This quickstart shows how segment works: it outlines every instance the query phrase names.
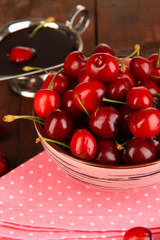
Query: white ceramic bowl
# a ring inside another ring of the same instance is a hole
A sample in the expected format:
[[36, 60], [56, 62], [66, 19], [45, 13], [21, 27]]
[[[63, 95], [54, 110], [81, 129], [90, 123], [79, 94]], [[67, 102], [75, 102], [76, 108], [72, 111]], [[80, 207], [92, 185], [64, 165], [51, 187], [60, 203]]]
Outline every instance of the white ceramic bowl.
[[[117, 191], [130, 190], [146, 187], [158, 183], [160, 180], [160, 160], [152, 161], [154, 162], [144, 164], [129, 166], [104, 166], [104, 165], [91, 162], [87, 162], [83, 160], [73, 157], [59, 148], [59, 147], [54, 144], [44, 141], [42, 141], [42, 145], [52, 160], [70, 176], [78, 181], [96, 188], [100, 188], [100, 189]], [[35, 123], [35, 127], [39, 137], [45, 137], [43, 129], [41, 125]]]

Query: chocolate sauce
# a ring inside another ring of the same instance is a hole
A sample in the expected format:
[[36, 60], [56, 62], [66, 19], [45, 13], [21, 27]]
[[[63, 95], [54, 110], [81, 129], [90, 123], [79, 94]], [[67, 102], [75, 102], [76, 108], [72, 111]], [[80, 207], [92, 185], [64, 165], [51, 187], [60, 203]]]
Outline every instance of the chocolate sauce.
[[[14, 75], [24, 73], [22, 69], [25, 65], [29, 66], [45, 68], [48, 67], [63, 63], [67, 55], [71, 52], [78, 49], [74, 35], [62, 29], [57, 29], [46, 27], [41, 28], [34, 36], [31, 36], [31, 32], [36, 27], [34, 26], [22, 29], [10, 34], [3, 39], [0, 43], [0, 77]], [[19, 63], [15, 63], [10, 60], [8, 55], [11, 49], [16, 46], [22, 46], [31, 48], [35, 49], [36, 53], [35, 52], [34, 57], [27, 61]]]

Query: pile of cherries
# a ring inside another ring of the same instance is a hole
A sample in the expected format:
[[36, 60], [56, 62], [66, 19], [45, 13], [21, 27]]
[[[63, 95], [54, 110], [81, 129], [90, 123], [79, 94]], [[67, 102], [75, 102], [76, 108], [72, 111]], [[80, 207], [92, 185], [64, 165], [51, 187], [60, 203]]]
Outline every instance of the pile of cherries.
[[[147, 58], [140, 56], [140, 46], [136, 44], [135, 49], [128, 57], [117, 57], [109, 45], [102, 43], [95, 47], [93, 54], [89, 57], [80, 51], [71, 52], [66, 58], [64, 62], [64, 67], [57, 72], [49, 72], [41, 89], [36, 94], [34, 100], [34, 110], [36, 115], [32, 119], [43, 125], [46, 137], [44, 140], [53, 142], [70, 152], [71, 155], [87, 161], [109, 165], [143, 164], [159, 158], [160, 142], [160, 91], [159, 87], [160, 79], [160, 53], [154, 53]], [[6, 116], [3, 118], [8, 121]]]

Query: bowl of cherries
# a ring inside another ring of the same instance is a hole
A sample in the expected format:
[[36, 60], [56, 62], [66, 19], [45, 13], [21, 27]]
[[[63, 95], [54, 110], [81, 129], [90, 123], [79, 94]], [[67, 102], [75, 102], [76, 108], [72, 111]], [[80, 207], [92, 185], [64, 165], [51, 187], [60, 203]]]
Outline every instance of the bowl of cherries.
[[[109, 190], [126, 190], [139, 188], [148, 186], [159, 182], [160, 176], [160, 104], [160, 91], [159, 87], [160, 77], [160, 72], [159, 53], [154, 53], [147, 57], [140, 56], [140, 46], [136, 43], [135, 48], [131, 54], [125, 57], [119, 57], [115, 55], [113, 49], [108, 45], [104, 43], [100, 43], [95, 48], [92, 55], [88, 57], [81, 51], [73, 51], [66, 58], [64, 62], [63, 68], [56, 72], [49, 72], [45, 80], [41, 89], [36, 92], [34, 99], [34, 115], [27, 118], [34, 120], [36, 130], [38, 134], [37, 142], [40, 140], [44, 148], [57, 165], [61, 167], [68, 175], [85, 184], [98, 188]], [[9, 121], [19, 117], [17, 116], [5, 116], [4, 120]]]

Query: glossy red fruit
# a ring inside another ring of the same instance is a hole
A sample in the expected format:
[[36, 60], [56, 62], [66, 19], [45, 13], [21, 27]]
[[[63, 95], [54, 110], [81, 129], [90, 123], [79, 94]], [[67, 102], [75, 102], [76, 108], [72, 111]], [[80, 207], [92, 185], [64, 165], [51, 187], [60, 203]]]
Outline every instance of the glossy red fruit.
[[113, 140], [103, 139], [99, 139], [101, 140], [97, 140], [97, 151], [94, 162], [102, 164], [111, 165], [119, 165], [121, 160], [121, 153], [117, 148], [116, 144]]
[[[66, 91], [68, 90], [70, 86], [70, 82], [69, 80], [64, 74], [60, 73], [55, 77], [55, 78], [52, 84], [50, 89], [55, 91], [60, 95], [61, 95]], [[50, 83], [53, 78], [55, 74], [55, 72], [54, 74], [53, 72], [49, 74], [46, 78], [42, 86], [42, 89], [47, 89], [49, 87]]]
[[81, 111], [81, 110], [76, 107], [73, 101], [73, 97], [72, 96], [73, 91], [72, 89], [67, 91], [63, 94], [62, 99], [62, 107], [65, 111], [70, 117], [74, 122], [81, 122], [84, 117], [85, 113]]
[[123, 72], [119, 72], [118, 77], [124, 77], [128, 78], [130, 82], [132, 87], [134, 87], [136, 85], [136, 81], [132, 74], [131, 74], [130, 70], [126, 70]]
[[106, 93], [105, 97], [109, 98], [109, 99], [122, 101], [126, 99], [126, 95], [127, 93], [132, 87], [129, 79], [126, 77], [120, 76], [122, 77], [116, 77], [118, 78], [114, 81], [107, 84]]
[[125, 164], [144, 164], [148, 162], [150, 162], [154, 160], [156, 156], [156, 151], [154, 147], [149, 143], [143, 139], [135, 138], [128, 141], [125, 148], [123, 152], [123, 160]]
[[9, 54], [9, 58], [11, 61], [18, 62], [23, 62], [31, 59], [35, 53], [35, 50], [31, 48], [21, 46], [17, 46], [13, 48], [12, 48]]
[[79, 102], [79, 100], [88, 112], [89, 113], [93, 112], [98, 107], [101, 105], [102, 100], [105, 95], [106, 91], [106, 86], [102, 83], [98, 81], [96, 81], [92, 80], [94, 81], [85, 82], [77, 85], [73, 90], [72, 97], [73, 95], [73, 101], [77, 108], [83, 111], [84, 111], [82, 107]]
[[130, 108], [138, 110], [139, 109], [144, 109], [150, 107], [151, 107], [151, 106], [153, 102], [152, 94], [151, 93], [147, 88], [142, 86], [137, 86], [139, 87], [134, 87], [129, 91], [128, 92], [126, 96], [126, 100]]
[[152, 145], [155, 149], [158, 154], [160, 151], [160, 136], [158, 133], [156, 136], [149, 138], [145, 139], [146, 141]]
[[86, 64], [86, 60], [85, 60], [87, 56], [82, 52], [80, 51], [73, 51], [75, 52], [71, 52], [66, 58], [64, 62], [64, 72], [66, 76], [70, 79], [74, 81], [77, 81], [78, 75], [80, 71], [84, 68]]
[[90, 160], [94, 158], [97, 150], [97, 144], [95, 139], [91, 133], [88, 130], [84, 129], [78, 129], [73, 135], [70, 144], [70, 150], [73, 156], [77, 157], [81, 159], [89, 161]]
[[160, 111], [157, 109], [153, 107], [149, 107], [151, 108], [144, 109], [134, 112], [130, 118], [129, 123], [129, 128], [131, 132], [135, 137], [140, 138], [148, 138], [152, 137], [156, 135], [160, 132]]
[[54, 140], [62, 142], [62, 141], [66, 141], [66, 140], [70, 139], [72, 132], [72, 122], [69, 116], [62, 110], [58, 109], [56, 110], [51, 112], [48, 116], [45, 121], [44, 129], [46, 136]]
[[8, 170], [8, 164], [6, 156], [4, 153], [0, 152], [0, 176], [4, 175]]
[[104, 43], [100, 43], [95, 47], [94, 52], [95, 53], [108, 53], [112, 55], [115, 55], [113, 50], [108, 44]]
[[38, 91], [37, 92], [35, 95], [33, 104], [34, 106], [34, 110], [38, 117], [45, 118], [49, 115], [49, 113], [56, 109], [58, 109], [61, 105], [61, 101], [60, 97], [56, 92], [49, 89], [42, 89]]
[[94, 53], [89, 59], [86, 64], [86, 70], [87, 74], [91, 79], [103, 82], [110, 82], [116, 80], [117, 77], [119, 72], [119, 66], [118, 62], [115, 57], [110, 54], [106, 53]]
[[151, 54], [148, 58], [148, 59], [151, 63], [153, 67], [156, 65], [158, 57], [158, 53], [155, 53]]
[[117, 123], [118, 123], [120, 119], [120, 115], [118, 111], [115, 108], [111, 107], [102, 107], [97, 109], [90, 115], [89, 125], [90, 127], [93, 132], [93, 133], [102, 138], [110, 139], [115, 137], [117, 134]]
[[142, 86], [147, 88], [151, 93], [151, 94], [160, 93], [160, 90], [158, 85], [156, 85], [158, 84], [153, 81], [149, 80], [148, 81], [144, 81], [139, 83], [138, 86]]
[[150, 79], [152, 73], [153, 67], [151, 63], [148, 59], [145, 58], [140, 56], [136, 56], [135, 58], [134, 56], [130, 62], [130, 68], [131, 72], [135, 78], [136, 80], [141, 81], [145, 81]]
[[78, 75], [78, 80], [77, 78], [78, 82], [79, 83], [91, 81], [91, 78], [87, 75], [86, 70], [86, 68], [85, 68], [81, 70]]
[[151, 231], [147, 228], [146, 227], [138, 226], [139, 227], [135, 227], [128, 230], [125, 234], [123, 239], [126, 240], [152, 240], [152, 235]]

